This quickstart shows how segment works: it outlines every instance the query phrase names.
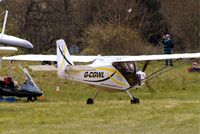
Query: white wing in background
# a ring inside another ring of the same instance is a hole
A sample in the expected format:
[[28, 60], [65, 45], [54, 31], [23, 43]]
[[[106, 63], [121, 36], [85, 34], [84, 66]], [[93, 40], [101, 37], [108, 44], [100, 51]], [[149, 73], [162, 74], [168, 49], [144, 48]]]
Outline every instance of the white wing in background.
[[20, 47], [32, 49], [33, 47], [33, 45], [28, 41], [17, 37], [4, 34], [1, 34], [0, 37], [0, 44], [5, 44], [6, 45]]
[[16, 52], [17, 52], [18, 49], [14, 47], [0, 47], [0, 56], [4, 56], [12, 54]]

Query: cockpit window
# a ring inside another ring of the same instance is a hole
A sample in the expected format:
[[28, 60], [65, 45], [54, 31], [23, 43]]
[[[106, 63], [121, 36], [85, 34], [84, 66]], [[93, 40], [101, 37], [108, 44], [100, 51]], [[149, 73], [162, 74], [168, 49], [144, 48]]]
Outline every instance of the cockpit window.
[[124, 63], [124, 64], [126, 68], [127, 73], [128, 72], [132, 72], [132, 74], [135, 70], [135, 67], [133, 63]]
[[137, 79], [136, 70], [137, 72], [135, 62], [116, 62], [112, 64], [114, 65], [113, 66], [121, 73], [131, 86], [135, 85], [137, 83]]
[[114, 64], [113, 62], [113, 66], [118, 70], [120, 70], [123, 71], [121, 70], [132, 73], [136, 72], [136, 70], [135, 63], [133, 62], [115, 62]]

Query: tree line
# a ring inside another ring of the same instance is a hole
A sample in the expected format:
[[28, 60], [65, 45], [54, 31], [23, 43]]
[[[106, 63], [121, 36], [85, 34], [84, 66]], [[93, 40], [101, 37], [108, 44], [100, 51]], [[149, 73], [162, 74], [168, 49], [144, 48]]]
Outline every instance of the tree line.
[[57, 39], [64, 38], [68, 46], [75, 44], [80, 48], [80, 54], [101, 54], [105, 55], [112, 54], [143, 54], [158, 53], [162, 52], [161, 45], [162, 36], [167, 33], [171, 34], [176, 46], [176, 51], [192, 51], [199, 50], [200, 46], [199, 37], [200, 39], [200, 19], [199, 21], [200, 14], [199, 10], [200, 4], [199, 0], [117, 0], [16, 0], [2, 0], [0, 3], [0, 9], [3, 13], [4, 9], [9, 9], [9, 17], [7, 29], [7, 32], [12, 33], [21, 37], [25, 38], [34, 44], [34, 49], [30, 52], [35, 53], [55, 53], [55, 42]]

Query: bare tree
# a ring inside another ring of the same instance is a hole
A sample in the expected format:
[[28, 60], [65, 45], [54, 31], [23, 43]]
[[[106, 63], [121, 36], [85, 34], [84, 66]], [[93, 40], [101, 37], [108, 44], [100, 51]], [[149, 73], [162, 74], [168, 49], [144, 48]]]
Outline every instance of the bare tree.
[[67, 40], [71, 40], [69, 39], [77, 32], [72, 29], [76, 27], [73, 18], [74, 17], [73, 10], [74, 3], [71, 2], [74, 0], [59, 0], [61, 1], [53, 0], [21, 0], [17, 1], [13, 0], [5, 0], [7, 1], [3, 1], [4, 7], [5, 7], [10, 10], [10, 13], [12, 17], [13, 23], [17, 25], [16, 30], [16, 31], [19, 35], [24, 37], [29, 40], [34, 44], [34, 52], [37, 53], [42, 53], [49, 50], [51, 47], [55, 47], [54, 43], [56, 39], [61, 38], [67, 38]]
[[199, 51], [200, 47], [200, 1], [198, 0], [172, 0], [174, 1], [163, 0], [162, 3], [162, 12], [165, 16], [170, 24], [171, 24], [172, 34], [173, 35], [176, 37], [179, 42], [176, 46], [180, 51], [188, 51], [186, 52], [193, 51]]
[[[59, 38], [63, 38], [67, 41], [68, 45], [75, 43], [82, 47], [86, 47], [86, 33], [97, 25], [100, 27], [112, 24], [112, 25], [117, 27], [124, 32], [123, 27], [128, 27], [138, 32], [143, 41], [149, 42], [153, 44], [157, 44], [164, 33], [173, 31], [174, 35], [181, 41], [188, 45], [179, 45], [184, 48], [191, 48], [195, 49], [199, 48], [199, 2], [194, 0], [176, 0], [172, 1], [162, 0], [107, 0], [105, 1], [99, 0], [31, 0], [4, 0], [2, 8], [6, 8], [10, 10], [10, 15], [12, 15], [12, 25], [16, 25], [14, 30], [17, 34], [31, 41], [35, 45], [34, 52], [37, 53], [41, 53], [48, 52], [50, 48], [55, 48], [55, 40]], [[172, 10], [167, 6], [172, 6], [174, 10]], [[166, 17], [164, 18], [160, 12], [160, 8], [164, 16]], [[169, 21], [171, 25], [171, 30], [168, 24]]]

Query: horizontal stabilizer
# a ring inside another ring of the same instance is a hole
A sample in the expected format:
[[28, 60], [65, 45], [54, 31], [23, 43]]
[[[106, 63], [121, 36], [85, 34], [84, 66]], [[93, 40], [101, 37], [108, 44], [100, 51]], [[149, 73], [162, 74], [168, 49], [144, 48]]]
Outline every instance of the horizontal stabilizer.
[[72, 71], [95, 71], [95, 69], [91, 67], [83, 65], [77, 65], [73, 66], [69, 66], [69, 70]]
[[47, 65], [32, 65], [28, 67], [34, 71], [57, 71], [57, 68], [55, 66]]

